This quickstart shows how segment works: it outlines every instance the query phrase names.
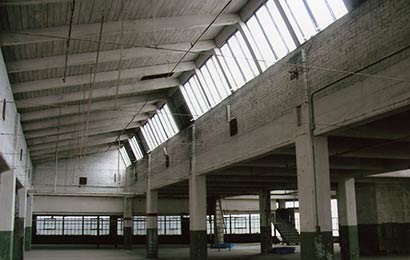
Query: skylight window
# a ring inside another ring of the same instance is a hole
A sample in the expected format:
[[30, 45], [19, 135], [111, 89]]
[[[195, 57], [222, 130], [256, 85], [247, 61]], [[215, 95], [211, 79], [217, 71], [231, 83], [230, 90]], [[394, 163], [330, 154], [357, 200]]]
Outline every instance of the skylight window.
[[135, 136], [130, 139], [129, 138], [129, 143], [133, 152], [134, 155], [137, 160], [139, 160], [143, 158], [143, 154], [137, 141], [135, 137]]
[[210, 109], [218, 104], [231, 93], [230, 86], [221, 67], [219, 62], [215, 56], [213, 56], [205, 62], [205, 64], [199, 69], [195, 70], [195, 74], [189, 79], [187, 83], [180, 87], [182, 93], [195, 120]]
[[163, 108], [157, 111], [157, 113], [150, 119], [148, 121], [141, 129], [143, 136], [146, 141], [150, 151], [151, 151], [166, 141], [173, 136], [179, 131], [168, 107], [166, 103]]
[[196, 119], [215, 106], [228, 96], [260, 73], [295, 49], [299, 44], [304, 42], [348, 12], [342, 0], [267, 0], [245, 23], [239, 22], [239, 29], [218, 49], [214, 49], [214, 53], [202, 67], [195, 70], [194, 74], [180, 89], [194, 119]]
[[130, 166], [131, 164], [131, 160], [130, 160], [126, 150], [124, 147], [121, 147], [119, 150], [123, 161], [126, 167]]
[[347, 10], [343, 0], [279, 0], [281, 5], [285, 12], [300, 42], [302, 43], [314, 35], [319, 31], [324, 29], [336, 20], [347, 13]]

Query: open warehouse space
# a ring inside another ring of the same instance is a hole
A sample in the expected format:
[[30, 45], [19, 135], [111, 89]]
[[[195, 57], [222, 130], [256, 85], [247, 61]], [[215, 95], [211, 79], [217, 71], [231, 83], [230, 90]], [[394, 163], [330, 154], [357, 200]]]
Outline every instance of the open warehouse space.
[[350, 260], [365, 259], [410, 259], [410, 29], [410, 1], [406, 0], [0, 0], [0, 260], [75, 259], [256, 259]]

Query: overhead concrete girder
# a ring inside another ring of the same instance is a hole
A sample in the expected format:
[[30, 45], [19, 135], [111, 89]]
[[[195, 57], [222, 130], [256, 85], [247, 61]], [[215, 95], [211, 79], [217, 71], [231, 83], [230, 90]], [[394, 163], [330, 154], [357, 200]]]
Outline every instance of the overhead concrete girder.
[[[164, 44], [158, 46], [148, 47], [135, 47], [111, 50], [107, 51], [100, 51], [99, 58], [99, 62], [101, 63], [118, 61], [121, 55], [121, 60], [125, 61], [133, 59], [148, 57], [154, 57], [164, 55], [180, 54], [187, 50], [191, 47], [191, 42], [180, 42], [182, 43]], [[59, 67], [64, 67], [65, 63], [65, 55], [61, 55], [55, 56], [41, 58], [21, 60], [9, 62], [7, 65], [8, 73], [15, 73], [20, 72], [54, 68]], [[94, 64], [97, 53], [95, 52], [87, 52], [89, 53], [71, 54], [67, 62], [67, 66], [83, 65], [88, 64]], [[196, 42], [191, 51], [194, 52], [198, 52], [210, 50], [216, 47], [214, 41], [210, 40]]]
[[[84, 133], [83, 130], [82, 132], [70, 133], [40, 137], [31, 139], [27, 139], [27, 144], [31, 146], [32, 145], [36, 145], [48, 143], [56, 143], [57, 141], [74, 140], [74, 142], [79, 142]], [[91, 129], [88, 130], [88, 137], [108, 134], [117, 134], [117, 137], [120, 133], [124, 129], [122, 125], [115, 125], [110, 127]], [[129, 125], [125, 129], [125, 134], [133, 131], [132, 129], [138, 128], [140, 125], [137, 121]]]
[[[64, 134], [69, 133], [84, 133], [85, 126], [80, 125], [74, 125], [70, 126], [65, 126], [58, 128], [57, 127], [53, 128], [39, 130], [33, 131], [26, 131], [25, 134], [26, 138], [29, 139], [48, 136], [55, 136]], [[127, 118], [126, 119], [108, 120], [110, 121], [105, 120], [93, 122], [89, 122], [88, 127], [88, 132], [101, 128], [105, 128], [112, 127], [114, 124], [123, 128], [131, 121]], [[137, 122], [132, 122], [136, 127], [141, 125]]]
[[[134, 84], [120, 86], [117, 93], [117, 86], [106, 88], [98, 88], [93, 90], [91, 98], [92, 100], [99, 99], [105, 99], [114, 98], [115, 96], [122, 97], [129, 95], [145, 94], [145, 97], [147, 91], [163, 90], [176, 87], [181, 83], [176, 79], [155, 79], [151, 80], [140, 81]], [[47, 107], [60, 106], [64, 104], [69, 102], [73, 102], [86, 101], [90, 99], [89, 93], [88, 92], [84, 100], [84, 95], [83, 91], [78, 91], [67, 94], [61, 95], [56, 95], [44, 96], [22, 99], [18, 99], [15, 101], [18, 109], [32, 108], [37, 107]], [[148, 97], [146, 100], [151, 100], [153, 99]]]
[[[111, 143], [116, 141], [118, 142], [118, 136], [116, 137], [105, 138], [101, 138], [97, 136], [97, 137], [85, 139], [83, 144], [75, 144], [73, 145], [64, 143], [63, 145], [56, 147], [58, 146], [52, 145], [47, 145], [47, 147], [46, 148], [42, 147], [38, 150], [32, 151], [31, 154], [34, 158], [34, 156], [45, 155], [50, 153], [50, 150], [55, 152], [57, 149], [59, 153], [60, 152], [68, 151], [82, 148], [84, 150], [88, 149], [88, 147], [105, 144]], [[119, 140], [127, 140], [129, 137], [126, 135], [120, 135]]]
[[61, 106], [61, 110], [58, 108], [50, 108], [37, 111], [33, 111], [29, 112], [21, 113], [21, 121], [23, 122], [32, 121], [63, 116], [73, 115], [77, 115], [79, 112], [83, 113], [86, 111], [94, 112], [92, 111], [101, 111], [114, 110], [114, 106], [117, 105], [117, 110], [121, 110], [122, 107], [130, 105], [133, 105], [134, 109], [144, 105], [144, 108], [140, 111], [143, 112], [152, 111], [156, 109], [156, 107], [153, 103], [158, 100], [162, 100], [166, 99], [167, 95], [165, 93], [157, 94], [152, 94], [150, 99], [148, 100], [143, 96], [136, 96], [124, 97], [120, 98], [101, 101], [92, 102], [89, 107], [88, 103], [84, 104]]
[[[79, 149], [74, 150], [70, 150], [59, 152], [59, 159], [63, 159], [74, 158], [80, 156], [90, 156], [93, 154], [95, 154], [114, 150], [118, 150], [118, 142], [113, 142], [109, 143], [101, 144], [93, 146], [88, 146], [86, 150], [86, 151], [79, 152]], [[54, 151], [47, 154], [39, 155], [34, 155], [32, 156], [32, 160], [34, 163], [38, 163], [51, 160], [56, 158], [56, 154], [55, 151]]]
[[[160, 17], [145, 19], [110, 22], [106, 22], [104, 25], [104, 35], [118, 34], [122, 31], [129, 33], [138, 33], [151, 32], [167, 30], [184, 30], [204, 27], [208, 26], [215, 17], [212, 15], [196, 15], [192, 16]], [[68, 26], [61, 26], [57, 27], [50, 27], [42, 29], [38, 29], [19, 31], [17, 33], [9, 32], [3, 32], [0, 41], [0, 45], [4, 46], [17, 45], [58, 40], [65, 40], [67, 37]], [[96, 23], [94, 24], [87, 24], [73, 25], [71, 39], [79, 38], [86, 39], [94, 36], [99, 33], [100, 23]], [[222, 14], [211, 26], [223, 26], [237, 23], [241, 20], [237, 14]]]
[[[169, 73], [175, 66], [174, 73], [180, 72], [189, 71], [195, 68], [194, 62], [183, 62], [178, 64], [174, 63], [164, 64], [144, 67], [140, 67], [129, 69], [124, 69], [120, 71], [115, 71], [99, 72], [95, 74], [95, 79], [92, 84], [110, 81], [116, 81], [118, 78], [118, 74], [121, 73], [121, 80], [133, 78], [140, 80], [143, 76], [167, 73]], [[90, 73], [67, 77], [65, 81], [62, 81], [61, 78], [56, 78], [32, 81], [28, 81], [14, 84], [12, 85], [13, 93], [16, 94], [53, 89], [60, 89], [79, 85], [90, 84]], [[119, 88], [124, 88], [124, 86], [119, 86]]]

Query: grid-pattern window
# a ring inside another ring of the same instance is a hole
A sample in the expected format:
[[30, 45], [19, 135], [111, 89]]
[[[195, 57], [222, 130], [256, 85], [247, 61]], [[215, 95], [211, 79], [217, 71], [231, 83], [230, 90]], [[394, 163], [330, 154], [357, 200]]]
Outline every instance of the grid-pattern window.
[[37, 216], [35, 220], [36, 222], [36, 235], [89, 235], [93, 236], [102, 235], [109, 235], [110, 231], [109, 229], [110, 225], [110, 216]]
[[[255, 234], [260, 233], [260, 219], [259, 214], [228, 214], [224, 216], [225, 234]], [[213, 223], [214, 215], [207, 215], [207, 234], [214, 234], [214, 221]]]
[[124, 234], [123, 229], [123, 218], [118, 218], [117, 221], [117, 235], [122, 236]]
[[63, 235], [63, 217], [61, 216], [37, 216], [36, 219], [36, 235]]
[[64, 219], [63, 227], [64, 229], [64, 235], [82, 235], [83, 233], [83, 217], [81, 216], [65, 216]]
[[146, 235], [146, 217], [144, 216], [134, 216], [133, 219], [133, 234], [136, 235]]
[[137, 160], [139, 160], [143, 158], [143, 154], [139, 145], [134, 135], [133, 137], [129, 139], [129, 143], [133, 152], [134, 155]]
[[246, 234], [250, 233], [249, 220], [249, 215], [247, 214], [234, 214], [236, 215], [231, 215], [231, 222], [232, 228], [231, 233], [234, 234]]
[[158, 235], [165, 235], [166, 233], [166, 220], [165, 216], [158, 216]]
[[126, 147], [121, 147], [119, 150], [119, 151], [121, 155], [121, 157], [125, 166], [127, 167], [131, 165], [132, 164], [130, 159], [125, 148]]
[[156, 114], [150, 119], [149, 118], [147, 122], [141, 129], [150, 151], [154, 149], [166, 141], [173, 136], [179, 131], [172, 115], [166, 103], [161, 110], [157, 110]]
[[214, 234], [214, 216], [212, 215], [207, 215], [207, 233], [208, 235], [213, 234]]
[[86, 235], [97, 235], [99, 225], [98, 218], [99, 217], [93, 216], [84, 216], [84, 226], [83, 224], [84, 229], [83, 234]]
[[166, 216], [166, 224], [165, 226], [167, 235], [181, 235], [182, 231], [181, 230], [181, 217], [179, 216]]
[[260, 233], [260, 215], [258, 214], [250, 214], [250, 232], [251, 234], [255, 234]]

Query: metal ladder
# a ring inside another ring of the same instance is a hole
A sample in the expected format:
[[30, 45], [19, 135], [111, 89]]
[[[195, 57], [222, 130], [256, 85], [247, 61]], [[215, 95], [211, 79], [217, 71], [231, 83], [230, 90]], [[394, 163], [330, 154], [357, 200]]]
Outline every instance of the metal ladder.
[[[219, 252], [220, 250], [220, 246], [225, 244], [225, 226], [226, 228], [224, 217], [224, 213], [222, 207], [222, 203], [220, 198], [219, 197], [216, 201], [215, 218], [215, 224], [216, 228], [215, 237], [215, 247], [217, 247]], [[231, 251], [231, 247], [227, 247], [230, 249]]]

